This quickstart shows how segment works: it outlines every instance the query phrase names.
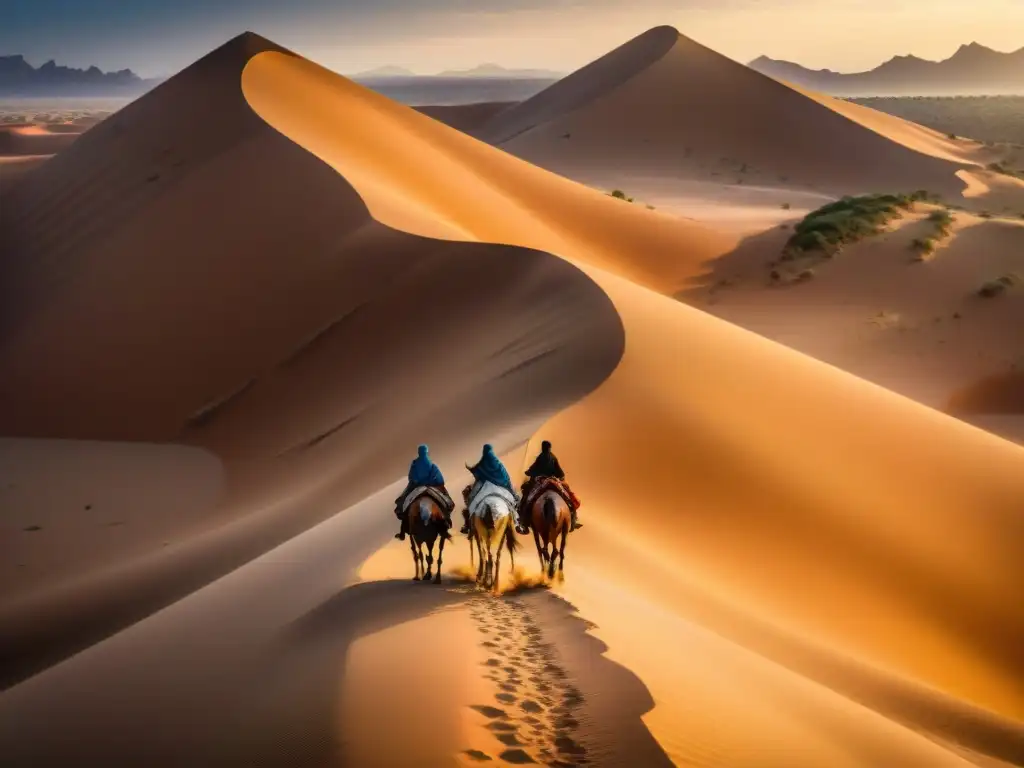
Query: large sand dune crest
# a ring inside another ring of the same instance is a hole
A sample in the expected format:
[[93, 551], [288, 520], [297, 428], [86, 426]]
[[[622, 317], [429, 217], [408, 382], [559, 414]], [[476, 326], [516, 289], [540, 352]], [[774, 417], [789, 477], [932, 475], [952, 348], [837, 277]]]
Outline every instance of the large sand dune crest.
[[[438, 241], [401, 233], [374, 221], [351, 185], [326, 165], [257, 118], [240, 96], [240, 72], [253, 53], [279, 48], [248, 34], [219, 49], [82, 137], [7, 196], [0, 216], [4, 250], [0, 336], [0, 430], [9, 436], [188, 443], [212, 451], [225, 465], [226, 489], [218, 504], [199, 520], [188, 514], [144, 551], [123, 552], [58, 575], [30, 559], [16, 579], [0, 579], [4, 680], [9, 682], [210, 581], [394, 480], [406, 470], [410, 446], [427, 439], [441, 460], [458, 465], [491, 435], [504, 445], [524, 440], [541, 420], [589, 391], [614, 367], [622, 348], [621, 324], [604, 294], [574, 266], [539, 251], [475, 242]], [[60, 537], [64, 529], [56, 525], [34, 535], [11, 529], [10, 536]], [[41, 458], [33, 470], [43, 478], [54, 468]], [[3, 558], [4, 568], [20, 567], [14, 558]]]

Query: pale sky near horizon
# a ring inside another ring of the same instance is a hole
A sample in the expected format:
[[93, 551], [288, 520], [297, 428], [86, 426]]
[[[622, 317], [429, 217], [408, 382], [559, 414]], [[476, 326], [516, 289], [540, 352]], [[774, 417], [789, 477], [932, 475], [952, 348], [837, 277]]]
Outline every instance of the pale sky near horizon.
[[856, 71], [872, 68], [892, 56], [911, 53], [930, 60], [949, 57], [960, 44], [975, 41], [1004, 52], [1024, 47], [1024, 0], [720, 0], [287, 0], [77, 0], [0, 0], [0, 55], [20, 53], [36, 66], [51, 58], [70, 66], [96, 65], [105, 70], [129, 68], [146, 77], [174, 73], [241, 31], [251, 30], [337, 71], [352, 72], [383, 65], [398, 65], [423, 73], [493, 62], [509, 67], [536, 67], [567, 71], [575, 69], [650, 27], [665, 23], [730, 57], [744, 62], [763, 54], [817, 68]]

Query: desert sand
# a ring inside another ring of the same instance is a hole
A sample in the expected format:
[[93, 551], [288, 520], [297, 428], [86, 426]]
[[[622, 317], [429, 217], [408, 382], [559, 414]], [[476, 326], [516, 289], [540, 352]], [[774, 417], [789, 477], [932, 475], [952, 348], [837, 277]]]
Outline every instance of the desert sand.
[[[540, 761], [552, 764], [735, 766], [1024, 766], [1024, 612], [1020, 607], [1024, 448], [683, 302], [741, 250], [759, 226], [742, 213], [727, 227], [614, 199], [514, 155], [603, 187], [618, 174], [699, 182], [667, 140], [684, 127], [697, 164], [740, 146], [764, 178], [788, 175], [809, 210], [820, 196], [883, 184], [960, 194], [983, 169], [966, 158], [928, 155], [730, 62], [661, 27], [541, 95], [495, 116], [499, 149], [346, 80], [251, 33], [237, 38], [90, 131], [22, 180], [0, 211], [0, 286], [0, 428], [11, 467], [0, 481], [23, 495], [3, 512], [3, 568], [24, 570], [0, 596], [4, 690], [0, 695], [0, 751], [11, 765], [123, 764], [438, 765]], [[527, 543], [504, 596], [481, 595], [462, 576], [468, 558], [461, 538], [446, 548], [447, 587], [412, 584], [407, 545], [394, 541], [390, 505], [416, 442], [429, 442], [453, 489], [485, 440], [496, 445], [517, 477], [544, 439], [550, 439], [584, 503], [585, 529], [570, 536], [565, 581], [537, 589], [535, 554]], [[712, 108], [696, 123], [668, 110], [619, 154], [598, 149], [624, 126], [609, 117], [698, 64], [706, 86], [677, 87], [682, 106]], [[938, 266], [973, 233], [1010, 244], [1020, 235], [1009, 223], [968, 220], [927, 268]], [[912, 312], [932, 312], [967, 260], [950, 258]], [[93, 496], [141, 530], [114, 544]], [[859, 287], [838, 276], [792, 290], [820, 290], [822, 302]], [[404, 727], [384, 745], [366, 735], [383, 716]], [[65, 562], [58, 553], [103, 540], [103, 555]], [[164, 482], [195, 493], [148, 503]], [[750, 113], [715, 96], [726, 91], [745, 97]], [[114, 474], [126, 487], [101, 498]]]

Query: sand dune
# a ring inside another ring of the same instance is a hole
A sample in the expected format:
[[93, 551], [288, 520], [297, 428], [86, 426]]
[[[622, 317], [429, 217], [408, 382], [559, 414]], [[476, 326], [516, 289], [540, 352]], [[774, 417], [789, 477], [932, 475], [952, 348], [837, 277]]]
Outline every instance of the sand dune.
[[590, 183], [623, 187], [629, 177], [710, 178], [750, 184], [816, 189], [840, 194], [860, 191], [926, 189], [954, 196], [965, 186], [953, 176], [963, 160], [951, 151], [923, 153], [915, 150], [939, 148], [941, 141], [901, 121], [866, 120], [860, 112], [800, 93], [724, 57], [664, 26], [647, 32], [525, 102], [498, 115], [477, 135], [535, 164]]
[[[242, 65], [268, 43], [246, 36], [220, 49], [97, 127], [35, 172], [4, 201], [0, 229], [7, 258], [2, 267], [0, 433], [21, 437], [182, 442], [212, 451], [225, 465], [227, 489], [197, 531], [186, 514], [175, 531], [155, 521], [162, 532], [148, 552], [111, 552], [104, 568], [62, 573], [74, 588], [33, 592], [33, 600], [2, 604], [4, 676], [16, 677], [82, 642], [91, 641], [206, 583], [398, 477], [406, 469], [408, 446], [427, 439], [443, 460], [461, 462], [450, 446], [497, 435], [507, 442], [525, 439], [540, 420], [589, 391], [610, 372], [621, 352], [621, 326], [606, 297], [573, 266], [542, 253], [501, 245], [428, 241], [375, 223], [351, 186], [334, 171], [272, 129], [246, 108], [238, 86]], [[19, 583], [19, 589], [40, 588], [52, 573], [32, 567], [39, 584]], [[75, 529], [55, 526], [46, 535], [57, 541]], [[182, 542], [168, 558], [160, 538]], [[194, 120], [195, 114], [218, 115], [211, 124]]]
[[[610, 198], [537, 168], [247, 34], [100, 125], [31, 176], [0, 217], [0, 234], [19, 257], [2, 275], [0, 431], [25, 436], [180, 441], [212, 452], [227, 468], [219, 526], [161, 572], [146, 561], [84, 596], [101, 609], [131, 595], [135, 616], [216, 577], [345, 507], [351, 508], [137, 625], [0, 695], [0, 748], [19, 765], [57, 765], [85, 755], [157, 765], [229, 759], [274, 765], [344, 760], [347, 737], [330, 676], [357, 638], [458, 602], [459, 593], [380, 582], [342, 589], [393, 528], [386, 511], [410, 445], [428, 438], [443, 466], [455, 465], [486, 437], [508, 451], [530, 436], [522, 461], [550, 437], [586, 505], [589, 527], [572, 537], [566, 590], [632, 677], [605, 690], [566, 662], [550, 662], [581, 691], [558, 691], [580, 705], [579, 731], [598, 743], [624, 716], [644, 753], [595, 752], [613, 765], [648, 754], [653, 764], [831, 766], [1024, 764], [1024, 617], [1019, 606], [1024, 449], [664, 296], [697, 284], [736, 238]], [[594, 129], [564, 157], [604, 173], [595, 152], [643, 97], [667, 87], [683, 105], [721, 109], [692, 135], [711, 156], [735, 141], [741, 124], [766, 126], [744, 160], [824, 187], [947, 181], [957, 164], [915, 153], [805, 98], [657, 29], [592, 71], [599, 86], [618, 73], [622, 82], [510, 141], [517, 153], [563, 131]], [[506, 620], [573, 655], [574, 646], [545, 607], [522, 599], [499, 616], [468, 608], [479, 627], [442, 618], [455, 659], [474, 659], [471, 640]], [[361, 665], [381, 669], [411, 633], [354, 648]], [[408, 658], [397, 660], [417, 701], [426, 701], [425, 675]], [[673, 80], [679, 62], [702, 66], [706, 92]], [[437, 749], [452, 749], [455, 713], [438, 714]], [[649, 123], [653, 145], [682, 126], [667, 118]], [[622, 162], [652, 162], [658, 154], [623, 145]], [[746, 111], [712, 96], [728, 86], [747, 100]], [[115, 169], [101, 162], [115, 142], [125, 154]], [[819, 138], [824, 129], [848, 140], [844, 152]], [[64, 195], [71, 179], [90, 182], [75, 200]], [[55, 597], [35, 611], [60, 611]], [[213, 126], [189, 117], [217, 113]], [[787, 114], [790, 132], [771, 130]]]
[[6, 125], [0, 124], [0, 156], [52, 155], [64, 149], [76, 140], [83, 130], [77, 127], [75, 131], [53, 131], [44, 126], [32, 125]]
[[[1022, 636], [1021, 616], [1008, 591], [1022, 570], [1006, 541], [1020, 534], [1022, 522], [1013, 500], [1022, 491], [1019, 470], [1024, 454], [1016, 447], [849, 376], [635, 287], [582, 255], [577, 262], [611, 295], [628, 332], [625, 358], [606, 385], [544, 429], [590, 480], [597, 513], [643, 533], [651, 557], [660, 556], [685, 572], [692, 568], [755, 615], [764, 610], [801, 634], [885, 668], [1018, 719], [1021, 711], [1020, 669], [1011, 650]], [[377, 216], [391, 211], [375, 199], [382, 188], [366, 182], [371, 155], [346, 133], [332, 145], [309, 125], [323, 121], [314, 106], [330, 100], [313, 96], [328, 88], [360, 94], [304, 62], [272, 53], [254, 58], [242, 78], [251, 105], [277, 128], [326, 159], [357, 187]], [[454, 181], [447, 196], [432, 196], [417, 180], [390, 175], [386, 194], [450, 222], [459, 214]], [[404, 124], [422, 142], [419, 117], [375, 102], [375, 136]], [[476, 169], [492, 158], [482, 149], [455, 156], [452, 136], [444, 144], [446, 162]], [[871, 628], [849, 624], [854, 614], [829, 612], [841, 594], [842, 604], [876, 612]], [[683, 480], [685, 513], [658, 511]], [[1020, 734], [993, 726], [1007, 752]], [[564, 237], [555, 250], [571, 258], [580, 252]], [[301, 103], [291, 99], [306, 72], [307, 98]], [[765, 552], [786, 556], [768, 572]], [[584, 425], [602, 424], [600, 443]], [[463, 170], [451, 166], [444, 178], [454, 180]], [[521, 230], [520, 242], [534, 242], [531, 230]], [[394, 218], [393, 226], [411, 226], [413, 220]], [[795, 584], [816, 584], [815, 590], [795, 590]], [[814, 675], [814, 663], [799, 671]], [[467, 207], [483, 197], [479, 189]]]
[[471, 132], [479, 128], [496, 115], [515, 104], [517, 102], [482, 102], [462, 105], [427, 105], [414, 107], [417, 111], [458, 130], [465, 132]]
[[[776, 262], [791, 231], [776, 229], [751, 237], [746, 245], [716, 263], [704, 286], [684, 292], [680, 298], [717, 316], [931, 406], [944, 409], [952, 395], [980, 379], [1010, 371], [1022, 354], [1016, 329], [1024, 319], [1024, 308], [1012, 287], [1002, 296], [989, 299], [977, 295], [983, 284], [1024, 270], [1024, 221], [982, 219], [965, 212], [955, 212], [950, 237], [939, 240], [935, 252], [920, 261], [912, 241], [934, 235], [935, 227], [925, 219], [933, 208], [924, 206], [892, 225], [887, 233], [847, 246], [835, 257], [813, 265], [813, 279], [783, 287], [771, 283], [770, 271], [787, 267]], [[803, 263], [789, 269], [804, 269]]]

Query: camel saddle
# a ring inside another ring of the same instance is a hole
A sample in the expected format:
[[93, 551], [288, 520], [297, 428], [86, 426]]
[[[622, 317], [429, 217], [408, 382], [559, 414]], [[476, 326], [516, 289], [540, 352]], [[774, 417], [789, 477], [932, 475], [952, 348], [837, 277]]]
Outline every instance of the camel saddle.
[[409, 508], [414, 501], [425, 494], [434, 499], [441, 507], [445, 514], [448, 514], [450, 510], [454, 508], [454, 502], [441, 488], [432, 486], [420, 486], [413, 489], [406, 497], [403, 502], [402, 509], [402, 513], [406, 514]]
[[528, 510], [539, 495], [547, 490], [552, 490], [562, 496], [565, 501], [575, 510], [580, 508], [580, 501], [565, 482], [555, 477], [541, 477], [536, 479], [530, 492], [524, 497], [521, 509]]

